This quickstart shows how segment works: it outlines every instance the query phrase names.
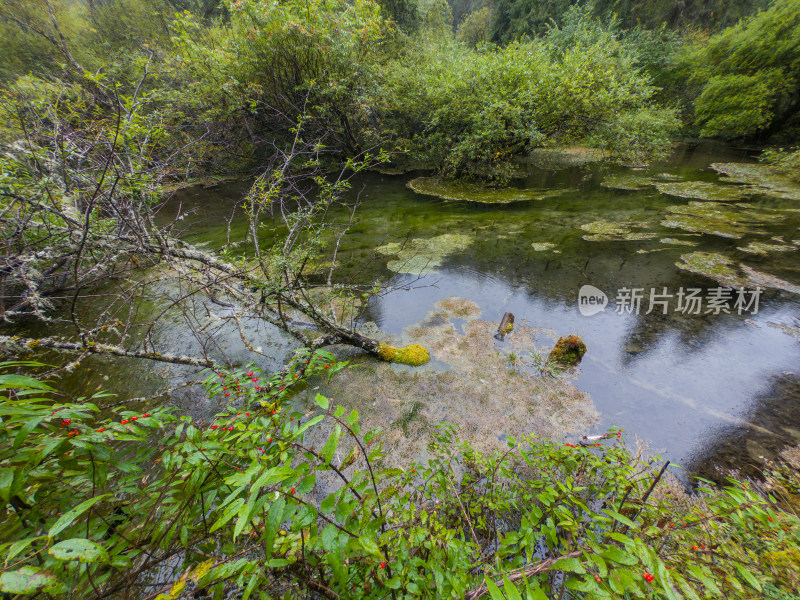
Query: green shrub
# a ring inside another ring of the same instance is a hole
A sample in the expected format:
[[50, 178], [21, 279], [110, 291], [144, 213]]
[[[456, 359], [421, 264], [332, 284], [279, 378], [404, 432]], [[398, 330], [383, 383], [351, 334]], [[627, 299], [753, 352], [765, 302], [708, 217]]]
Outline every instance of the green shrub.
[[[211, 398], [230, 405], [209, 423], [198, 423], [169, 409], [101, 411], [96, 403], [100, 395], [63, 403], [50, 385], [22, 375], [1, 375], [0, 494], [9, 507], [0, 520], [0, 551], [3, 557], [0, 591], [25, 594], [40, 590], [59, 597], [94, 598], [137, 589], [164, 600], [181, 596], [294, 597], [306, 594], [354, 598], [413, 597], [520, 598], [520, 591], [532, 598], [586, 597], [713, 598], [783, 597], [797, 582], [796, 548], [800, 535], [800, 520], [752, 484], [735, 482], [725, 488], [702, 488], [692, 497], [665, 483], [656, 462], [637, 460], [619, 441], [620, 432], [585, 447], [533, 439], [511, 440], [505, 453], [483, 454], [456, 440], [451, 426], [441, 426], [430, 446], [428, 464], [399, 469], [382, 467], [378, 433], [360, 431], [357, 415], [316, 396], [317, 412], [303, 416], [288, 407], [292, 387], [312, 376], [329, 376], [343, 367], [324, 352], [299, 352], [284, 372], [266, 376], [248, 369], [211, 374], [204, 387]], [[304, 442], [304, 432], [321, 427], [328, 432], [325, 443]]]

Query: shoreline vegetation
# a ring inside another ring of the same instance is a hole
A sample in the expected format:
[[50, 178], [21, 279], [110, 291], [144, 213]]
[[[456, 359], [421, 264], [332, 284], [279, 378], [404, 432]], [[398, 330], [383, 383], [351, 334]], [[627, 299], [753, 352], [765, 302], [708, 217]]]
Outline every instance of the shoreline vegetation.
[[[800, 191], [800, 0], [685, 2], [679, 8], [644, 2], [537, 0], [76, 0], [6, 0], [0, 7], [0, 351], [0, 498], [0, 591], [10, 597], [166, 600], [182, 598], [467, 598], [558, 600], [569, 598], [795, 598], [800, 578], [800, 459], [789, 449], [756, 480], [738, 477], [685, 490], [660, 458], [625, 444], [622, 430], [568, 444], [520, 433], [479, 448], [464, 429], [484, 430], [520, 410], [532, 392], [569, 435], [594, 417], [592, 402], [559, 374], [561, 369], [530, 347], [535, 377], [501, 354], [482, 360], [494, 326], [477, 318], [481, 309], [459, 298], [447, 298], [401, 340], [358, 327], [371, 300], [407, 288], [471, 242], [458, 232], [373, 248], [401, 278], [369, 282], [341, 275], [341, 238], [358, 223], [351, 179], [366, 170], [400, 173], [424, 164], [427, 174], [408, 183], [415, 190], [447, 200], [501, 205], [550, 197], [552, 190], [520, 190], [511, 185], [530, 166], [547, 169], [604, 160], [638, 169], [666, 155], [676, 139], [718, 139], [765, 147], [759, 163], [714, 163], [725, 184], [627, 176], [607, 179], [607, 189], [638, 190], [649, 186], [691, 203], [672, 207], [665, 221], [691, 232], [704, 231], [713, 217], [717, 236], [739, 238], [750, 226], [741, 201], [758, 193], [791, 201]], [[171, 405], [144, 397], [113, 402], [99, 388], [71, 395], [61, 385], [91, 355], [189, 368], [218, 412], [210, 423], [198, 423]], [[430, 420], [415, 402], [384, 409], [396, 417], [392, 431], [365, 430], [363, 416], [319, 394], [305, 415], [292, 409], [295, 394], [351, 375], [364, 389], [400, 381], [441, 395], [443, 406], [472, 410], [453, 423]], [[167, 200], [185, 185], [217, 185], [232, 178], [254, 182], [219, 230], [227, 232], [214, 247], [192, 245], [182, 237], [187, 213]], [[688, 251], [676, 267], [727, 283], [745, 281], [793, 292], [796, 286], [716, 254]], [[260, 370], [253, 361], [275, 358], [258, 338], [256, 323], [269, 323], [298, 347], [274, 373]], [[582, 226], [588, 241], [650, 239], [640, 225], [595, 221]], [[199, 345], [197, 355], [181, 355], [160, 342], [164, 323], [180, 323]], [[373, 374], [330, 353], [338, 345], [384, 360]], [[410, 421], [422, 428], [401, 464], [382, 450], [384, 441], [409, 439]], [[793, 249], [790, 244], [751, 243], [740, 250], [751, 255]], [[448, 355], [457, 369], [420, 376], [438, 355]], [[242, 342], [235, 352], [220, 343], [221, 331]], [[234, 217], [247, 223], [242, 238], [231, 234]], [[587, 348], [574, 337], [576, 361]], [[553, 244], [533, 242], [535, 251], [551, 251]]]

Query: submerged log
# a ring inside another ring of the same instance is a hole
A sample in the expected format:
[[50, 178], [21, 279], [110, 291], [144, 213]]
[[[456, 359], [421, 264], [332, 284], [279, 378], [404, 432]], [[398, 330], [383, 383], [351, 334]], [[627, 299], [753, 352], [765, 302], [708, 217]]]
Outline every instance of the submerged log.
[[513, 313], [505, 312], [501, 320], [497, 330], [495, 337], [501, 341], [503, 341], [506, 334], [510, 333], [513, 329], [515, 319]]

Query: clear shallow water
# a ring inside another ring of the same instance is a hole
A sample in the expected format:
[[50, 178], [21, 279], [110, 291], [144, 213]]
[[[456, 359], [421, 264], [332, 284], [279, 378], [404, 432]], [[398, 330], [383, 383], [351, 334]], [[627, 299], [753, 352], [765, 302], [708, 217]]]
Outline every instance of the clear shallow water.
[[[799, 341], [773, 325], [796, 325], [800, 312], [800, 296], [785, 291], [764, 290], [757, 314], [676, 314], [674, 298], [667, 314], [616, 314], [613, 300], [620, 288], [644, 288], [644, 313], [651, 287], [675, 294], [681, 288], [701, 288], [703, 297], [717, 282], [675, 267], [682, 254], [699, 251], [715, 252], [791, 283], [800, 284], [800, 262], [796, 251], [749, 254], [738, 249], [753, 241], [769, 241], [778, 235], [787, 244], [800, 239], [800, 202], [761, 195], [748, 196], [742, 203], [778, 217], [757, 224], [738, 240], [661, 225], [671, 210], [698, 200], [659, 193], [654, 187], [625, 191], [600, 185], [612, 175], [671, 176], [680, 181], [721, 182], [709, 163], [749, 161], [746, 151], [701, 148], [680, 151], [669, 161], [643, 172], [597, 164], [552, 171], [531, 168], [524, 186], [545, 190], [565, 189], [560, 196], [503, 205], [485, 205], [416, 194], [405, 185], [415, 174], [396, 176], [370, 174], [354, 182], [353, 192], [361, 201], [358, 224], [344, 237], [339, 256], [343, 276], [352, 275], [370, 260], [362, 279], [381, 277], [394, 283], [413, 282], [413, 289], [395, 292], [373, 303], [365, 317], [395, 335], [423, 319], [436, 302], [453, 295], [478, 303], [484, 320], [497, 321], [506, 310], [535, 327], [550, 328], [559, 335], [578, 334], [589, 347], [574, 384], [591, 395], [600, 414], [597, 430], [619, 425], [649, 443], [654, 450], [697, 473], [710, 474], [714, 465], [754, 467], [760, 454], [769, 456], [784, 444], [800, 444]], [[431, 251], [434, 273], [402, 274], [386, 268], [394, 257], [376, 254], [374, 248], [394, 241], [428, 252], [413, 240], [429, 240], [445, 234], [459, 234], [467, 239], [466, 246], [440, 257]], [[216, 190], [196, 190], [183, 195], [184, 206], [195, 204], [203, 221], [187, 233], [192, 239], [220, 243], [219, 218], [244, 188], [235, 186]], [[637, 230], [655, 233], [653, 240], [586, 241], [581, 225], [598, 221], [643, 223]], [[611, 304], [600, 314], [584, 317], [577, 308], [577, 292], [584, 283], [595, 286], [610, 296]], [[680, 239], [696, 246], [664, 244], [663, 238]], [[554, 245], [546, 251], [534, 250], [532, 243]]]
[[[800, 239], [800, 201], [760, 195], [748, 196], [739, 208], [770, 216], [752, 225], [740, 240], [662, 225], [665, 217], [698, 200], [662, 194], [650, 185], [639, 190], [614, 189], [601, 185], [610, 175], [660, 176], [661, 180], [720, 182], [720, 177], [707, 167], [710, 163], [748, 161], [745, 150], [701, 149], [679, 151], [671, 160], [644, 172], [598, 164], [552, 171], [531, 168], [522, 187], [564, 191], [561, 195], [503, 205], [485, 205], [416, 194], [405, 185], [415, 174], [392, 176], [370, 173], [354, 181], [353, 196], [359, 198], [358, 222], [343, 239], [338, 255], [339, 277], [413, 284], [373, 302], [364, 318], [387, 332], [400, 335], [405, 328], [421, 321], [439, 300], [454, 296], [477, 302], [486, 321], [498, 321], [505, 310], [515, 313], [517, 322], [582, 337], [589, 349], [573, 381], [578, 388], [591, 394], [600, 416], [596, 432], [618, 425], [650, 444], [653, 450], [696, 473], [710, 475], [715, 465], [757, 468], [759, 455], [771, 456], [785, 444], [800, 444], [800, 341], [774, 325], [797, 325], [800, 314], [800, 295], [778, 290], [764, 290], [757, 314], [676, 314], [674, 299], [667, 314], [644, 314], [650, 289], [701, 288], [703, 296], [718, 283], [675, 266], [683, 254], [700, 251], [713, 252], [800, 286], [800, 249], [759, 255], [740, 251], [752, 241], [789, 244]], [[187, 210], [185, 237], [212, 250], [222, 245], [228, 234], [224, 221], [232, 216], [231, 237], [241, 239], [244, 231], [235, 208], [249, 186], [245, 182], [180, 191], [169, 208]], [[95, 379], [111, 369], [128, 377], [120, 395], [134, 396], [158, 388], [160, 367], [97, 360]], [[623, 241], [586, 241], [583, 226], [599, 221], [636, 223], [635, 231], [654, 235], [651, 239]], [[607, 293], [611, 302], [604, 312], [588, 317], [578, 312], [578, 290], [588, 283]], [[612, 301], [622, 287], [645, 289], [643, 314], [616, 314]], [[263, 366], [276, 367], [290, 344], [272, 328], [264, 325], [260, 337], [275, 357]], [[161, 340], [172, 347], [189, 348], [192, 342], [178, 320], [162, 329]], [[200, 406], [190, 390], [172, 399], [191, 413], [213, 413], [214, 405]], [[376, 253], [376, 248], [395, 241], [415, 256]], [[245, 358], [233, 332], [220, 332], [223, 345]], [[456, 247], [435, 243], [444, 235], [457, 236]], [[692, 246], [661, 242], [666, 238], [696, 244]], [[535, 343], [538, 347], [553, 343], [548, 337]], [[425, 269], [414, 269], [421, 255]]]

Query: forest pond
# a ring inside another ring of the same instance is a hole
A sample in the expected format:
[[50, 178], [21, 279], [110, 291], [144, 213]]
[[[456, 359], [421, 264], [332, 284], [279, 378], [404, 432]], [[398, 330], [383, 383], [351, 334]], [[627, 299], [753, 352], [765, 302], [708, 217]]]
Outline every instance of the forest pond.
[[[403, 447], [411, 460], [423, 449], [407, 443], [444, 419], [458, 423], [467, 437], [504, 441], [507, 436], [533, 432], [568, 440], [619, 426], [689, 472], [710, 475], [715, 466], [757, 468], [761, 456], [771, 457], [784, 446], [800, 444], [800, 190], [760, 170], [746, 150], [715, 147], [682, 148], [669, 160], [645, 169], [625, 168], [594, 160], [536, 161], [519, 166], [524, 175], [507, 194], [442, 185], [425, 173], [369, 173], [354, 180], [352, 194], [360, 200], [355, 224], [343, 238], [337, 258], [338, 276], [368, 283], [380, 279], [400, 287], [367, 306], [359, 323], [375, 337], [430, 346], [434, 358], [429, 365], [415, 369], [384, 364], [342, 349], [355, 365], [330, 384], [316, 386], [342, 404], [358, 409], [369, 425], [382, 425], [387, 431], [387, 450]], [[248, 184], [229, 183], [176, 193], [173, 204], [193, 212], [182, 223], [188, 240], [217, 249], [229, 234], [241, 238], [235, 210]], [[553, 377], [536, 371], [556, 339], [573, 333], [581, 337], [589, 349], [578, 369]], [[713, 309], [709, 299], [722, 288], [761, 289], [758, 306], [736, 307], [734, 291], [726, 311]], [[252, 324], [252, 330], [274, 356], [274, 368], [285, 358], [291, 344], [268, 325]], [[606, 310], [586, 317], [579, 309], [578, 292], [588, 284], [608, 295]], [[145, 365], [120, 393], [131, 397], [159, 386], [157, 367]], [[213, 414], [216, 401], [177, 392], [172, 400], [197, 415]], [[491, 336], [505, 310], [515, 314], [517, 327], [503, 342]], [[677, 293], [691, 289], [703, 300], [701, 311], [679, 310]], [[643, 291], [640, 308], [615, 302], [625, 289]], [[161, 332], [164, 342], [187, 343], [176, 318], [174, 331]], [[104, 361], [101, 371], [113, 364], [133, 375], [134, 367]], [[668, 301], [649, 308], [653, 291]], [[237, 340], [233, 335], [222, 343], [235, 352]]]

